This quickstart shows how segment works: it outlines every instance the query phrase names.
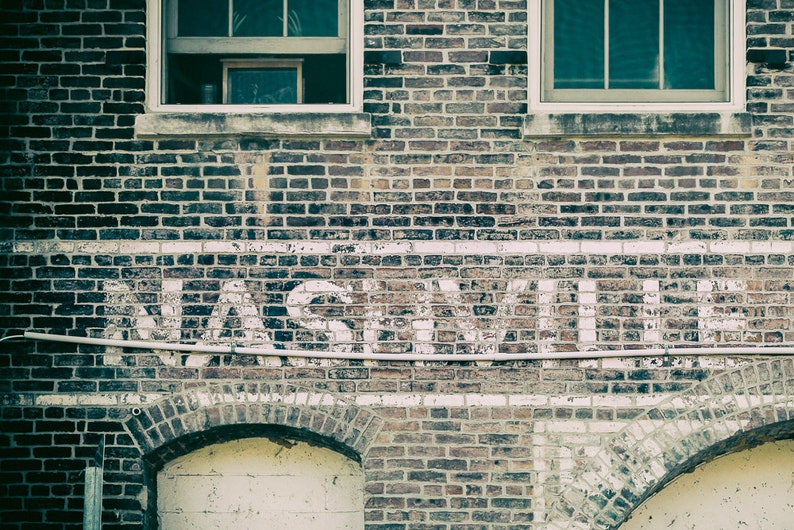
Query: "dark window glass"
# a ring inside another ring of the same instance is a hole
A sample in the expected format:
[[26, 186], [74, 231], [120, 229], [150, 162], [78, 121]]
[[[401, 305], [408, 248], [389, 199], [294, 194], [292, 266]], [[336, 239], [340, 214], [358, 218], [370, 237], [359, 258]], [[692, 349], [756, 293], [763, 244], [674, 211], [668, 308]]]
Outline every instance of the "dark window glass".
[[[162, 102], [166, 104], [343, 104], [349, 102], [349, 53], [338, 49], [339, 29], [339, 0], [163, 0], [163, 37], [169, 37], [164, 44], [164, 75], [162, 87]], [[327, 50], [321, 38], [332, 37], [329, 44]]]
[[234, 0], [233, 28], [231, 33], [235, 36], [283, 36], [283, 0]]
[[659, 39], [659, 0], [609, 0], [609, 82], [608, 87], [612, 89], [659, 89], [660, 58]]
[[338, 9], [337, 0], [289, 0], [288, 27], [288, 36], [313, 36], [332, 37], [338, 35]]
[[298, 104], [298, 78], [296, 69], [286, 68], [251, 69], [243, 68], [237, 68], [229, 71], [228, 78], [228, 104]]
[[178, 0], [178, 25], [177, 34], [184, 37], [219, 36], [228, 36], [228, 0]]
[[[221, 98], [223, 78], [222, 56], [210, 54], [171, 54], [169, 58], [168, 97], [165, 103], [174, 104], [222, 103]], [[303, 61], [303, 104], [343, 104], [347, 102], [347, 59], [346, 55], [322, 54], [302, 55]], [[203, 91], [205, 86], [214, 87], [215, 100], [210, 101], [203, 100]], [[293, 55], [273, 58], [292, 59]]]
[[560, 89], [581, 88], [600, 89], [604, 88], [604, 22], [605, 18], [604, 2], [591, 0], [554, 0], [554, 87]]
[[715, 89], [715, 24], [714, 2], [710, 0], [665, 0], [664, 15], [665, 68], [664, 73], [664, 88], [673, 89]]

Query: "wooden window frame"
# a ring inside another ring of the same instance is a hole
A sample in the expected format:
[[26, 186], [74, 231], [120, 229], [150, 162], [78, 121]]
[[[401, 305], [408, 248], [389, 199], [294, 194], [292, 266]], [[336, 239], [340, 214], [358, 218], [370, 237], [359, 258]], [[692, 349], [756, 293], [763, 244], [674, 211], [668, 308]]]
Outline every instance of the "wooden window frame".
[[744, 59], [745, 41], [745, 0], [716, 0], [721, 4], [720, 17], [716, 22], [719, 27], [724, 28], [723, 33], [718, 35], [716, 40], [725, 43], [723, 50], [715, 52], [715, 65], [718, 84], [715, 90], [625, 89], [553, 89], [553, 0], [529, 0], [529, 98], [530, 108], [550, 112], [633, 112], [645, 110], [664, 112], [683, 111], [738, 111], [744, 109], [745, 101]]
[[[335, 37], [182, 37], [176, 36], [175, 2], [170, 4], [169, 13], [165, 13], [166, 0], [147, 0], [147, 109], [152, 112], [218, 112], [225, 113], [256, 112], [316, 112], [347, 113], [360, 111], [363, 104], [363, 0], [339, 0], [339, 35]], [[345, 53], [347, 57], [347, 102], [334, 104], [233, 105], [227, 104], [164, 104], [167, 75], [165, 53], [211, 53], [232, 59], [243, 54], [261, 53], [266, 49], [268, 54], [296, 56], [319, 53]]]

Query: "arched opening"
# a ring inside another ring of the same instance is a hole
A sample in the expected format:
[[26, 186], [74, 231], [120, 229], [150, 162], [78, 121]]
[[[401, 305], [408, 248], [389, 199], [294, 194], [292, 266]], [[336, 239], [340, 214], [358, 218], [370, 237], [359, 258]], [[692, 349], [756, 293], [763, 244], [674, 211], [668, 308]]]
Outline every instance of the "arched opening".
[[765, 443], [749, 449], [731, 453], [701, 464], [689, 473], [682, 474], [638, 507], [624, 524], [620, 526], [621, 530], [648, 530], [676, 528], [685, 529], [728, 529], [743, 528], [788, 529], [794, 519], [794, 440], [789, 439]]
[[321, 437], [299, 430], [273, 426], [249, 427], [245, 429], [233, 428], [219, 428], [190, 437], [150, 455], [149, 486], [156, 499], [149, 498], [149, 516], [149, 527], [164, 530], [203, 528], [208, 529], [241, 530], [267, 528], [273, 530], [291, 530], [297, 528], [321, 528], [333, 530], [360, 530], [364, 529], [363, 472], [356, 456]]
[[669, 397], [634, 418], [632, 422], [605, 442], [598, 457], [585, 464], [555, 496], [544, 519], [550, 528], [567, 527], [587, 520], [592, 528], [618, 528], [629, 519], [632, 512], [678, 477], [715, 458], [775, 440], [794, 440], [794, 411], [791, 404], [791, 389], [794, 382], [791, 359], [770, 358], [741, 364], [735, 369], [724, 372]]

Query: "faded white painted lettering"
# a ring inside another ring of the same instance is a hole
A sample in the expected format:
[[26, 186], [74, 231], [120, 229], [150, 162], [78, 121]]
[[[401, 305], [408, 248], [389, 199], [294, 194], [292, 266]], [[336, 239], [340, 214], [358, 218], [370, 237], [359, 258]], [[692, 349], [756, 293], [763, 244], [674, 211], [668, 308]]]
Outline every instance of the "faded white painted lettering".
[[[492, 291], [468, 290], [464, 281], [449, 279], [418, 280], [393, 291], [387, 280], [364, 280], [358, 286], [367, 296], [355, 297], [350, 286], [324, 280], [307, 280], [288, 292], [283, 303], [286, 316], [297, 329], [295, 337], [278, 345], [292, 350], [308, 343], [335, 352], [394, 352], [409, 351], [422, 354], [461, 352], [484, 354], [534, 347], [541, 353], [554, 352], [563, 342], [568, 349], [574, 342], [579, 349], [596, 350], [603, 347], [599, 338], [599, 307], [599, 284], [594, 280], [561, 283], [554, 279], [533, 280], [517, 278]], [[107, 337], [174, 342], [200, 339], [200, 343], [276, 347], [273, 337], [264, 320], [264, 304], [242, 279], [222, 282], [217, 298], [205, 320], [201, 320], [198, 337], [189, 336], [190, 330], [183, 329], [185, 312], [182, 280], [163, 280], [160, 293], [136, 292], [130, 282], [106, 281], [104, 285], [108, 323]], [[749, 323], [742, 309], [748, 282], [739, 280], [702, 280], [690, 284], [690, 291], [696, 291], [696, 309], [701, 342], [720, 343], [741, 341]], [[640, 283], [642, 308], [621, 318], [634, 320], [621, 325], [639, 330], [642, 343], [659, 345], [664, 339], [662, 287], [660, 280], [644, 280]], [[167, 365], [203, 366], [212, 356], [203, 354], [180, 356], [161, 354], [160, 359]], [[121, 363], [120, 350], [110, 349], [106, 361], [109, 365]], [[281, 363], [276, 357], [259, 362]], [[527, 338], [528, 332], [535, 331], [534, 340]], [[527, 293], [534, 284], [534, 293]]]

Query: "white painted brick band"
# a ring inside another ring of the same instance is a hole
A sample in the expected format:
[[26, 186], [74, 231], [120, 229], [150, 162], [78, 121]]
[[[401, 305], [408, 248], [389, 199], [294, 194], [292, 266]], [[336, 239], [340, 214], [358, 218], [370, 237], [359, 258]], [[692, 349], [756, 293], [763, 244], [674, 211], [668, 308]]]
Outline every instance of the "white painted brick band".
[[382, 255], [389, 254], [515, 255], [537, 254], [560, 255], [630, 255], [693, 254], [715, 253], [720, 254], [794, 254], [794, 241], [763, 241], [755, 242], [733, 241], [681, 241], [677, 242], [645, 241], [618, 242], [614, 241], [552, 241], [539, 243], [523, 241], [501, 242], [463, 242], [409, 241], [388, 243], [378, 242], [360, 242], [342, 245], [333, 241], [307, 241], [280, 243], [254, 241], [202, 242], [127, 242], [81, 243], [37, 241], [13, 242], [13, 252], [22, 254], [81, 253], [185, 254], [192, 253], [263, 253], [309, 255], [340, 254]]

